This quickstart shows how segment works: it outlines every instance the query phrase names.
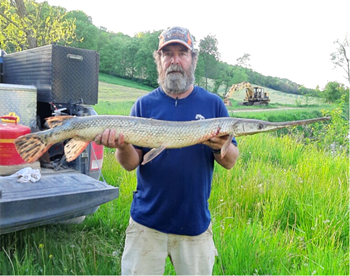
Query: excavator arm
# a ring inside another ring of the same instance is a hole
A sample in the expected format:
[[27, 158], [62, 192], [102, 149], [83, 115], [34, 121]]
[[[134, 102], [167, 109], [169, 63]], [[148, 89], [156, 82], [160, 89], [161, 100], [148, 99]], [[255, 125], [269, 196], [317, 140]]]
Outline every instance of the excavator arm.
[[251, 84], [248, 82], [240, 82], [242, 83], [234, 84], [232, 85], [229, 91], [225, 94], [224, 99], [225, 106], [226, 105], [231, 105], [230, 99], [235, 91], [242, 89], [250, 89], [248, 90], [253, 91]]

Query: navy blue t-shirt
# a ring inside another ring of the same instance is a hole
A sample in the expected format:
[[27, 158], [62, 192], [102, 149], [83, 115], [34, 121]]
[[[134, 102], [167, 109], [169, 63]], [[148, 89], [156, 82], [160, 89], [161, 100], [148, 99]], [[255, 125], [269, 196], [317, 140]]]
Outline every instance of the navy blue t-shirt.
[[[191, 146], [178, 149], [166, 149], [158, 156], [150, 162], [137, 168], [137, 191], [134, 196], [131, 208], [131, 217], [138, 223], [165, 233], [196, 236], [202, 233], [208, 228], [210, 221], [210, 212], [208, 206], [208, 201], [210, 194], [214, 163], [214, 157], [210, 147], [201, 144]], [[164, 93], [160, 87], [137, 100], [132, 109], [130, 115], [141, 117], [173, 121], [186, 121], [219, 117], [229, 117], [228, 111], [220, 98], [202, 88], [195, 86], [191, 94], [187, 98], [175, 100]], [[150, 148], [141, 148], [146, 153]], [[233, 143], [237, 144], [234, 138]]]

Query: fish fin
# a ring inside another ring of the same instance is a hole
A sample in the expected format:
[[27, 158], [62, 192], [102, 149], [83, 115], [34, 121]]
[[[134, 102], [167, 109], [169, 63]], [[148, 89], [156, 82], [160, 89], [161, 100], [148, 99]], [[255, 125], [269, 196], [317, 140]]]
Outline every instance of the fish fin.
[[72, 139], [65, 145], [64, 149], [65, 155], [68, 162], [75, 160], [85, 149], [89, 144], [90, 142]]
[[46, 142], [48, 141], [45, 141], [44, 137], [36, 134], [37, 133], [30, 133], [32, 134], [27, 134], [19, 137], [14, 140], [14, 143], [17, 151], [23, 160], [28, 163], [32, 163], [39, 159], [39, 158], [52, 146]]
[[232, 135], [231, 133], [225, 142], [222, 148], [221, 149], [221, 158], [225, 158], [224, 157], [226, 154], [228, 150], [233, 138], [233, 133]]
[[54, 128], [63, 124], [63, 122], [76, 116], [67, 115], [63, 115], [65, 116], [55, 116], [46, 118], [46, 120], [50, 128]]
[[166, 147], [163, 145], [158, 148], [154, 148], [144, 155], [143, 162], [140, 164], [144, 165], [152, 160], [160, 154]]

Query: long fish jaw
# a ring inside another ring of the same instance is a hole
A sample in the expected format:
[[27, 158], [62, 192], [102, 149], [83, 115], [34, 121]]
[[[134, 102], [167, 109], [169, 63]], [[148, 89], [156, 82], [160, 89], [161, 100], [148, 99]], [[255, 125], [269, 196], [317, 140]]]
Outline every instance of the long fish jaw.
[[323, 117], [321, 118], [311, 119], [295, 121], [285, 122], [270, 122], [258, 120], [253, 120], [247, 119], [239, 120], [235, 123], [233, 127], [234, 129], [234, 134], [236, 137], [241, 136], [251, 135], [259, 133], [267, 132], [272, 131], [283, 128], [309, 124], [317, 122], [329, 120], [331, 118]]

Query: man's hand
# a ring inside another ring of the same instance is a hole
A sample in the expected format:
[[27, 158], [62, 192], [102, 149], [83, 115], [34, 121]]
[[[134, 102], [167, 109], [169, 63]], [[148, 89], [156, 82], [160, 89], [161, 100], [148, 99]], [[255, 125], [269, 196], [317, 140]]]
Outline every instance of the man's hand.
[[132, 144], [125, 142], [125, 136], [121, 133], [117, 134], [114, 129], [105, 129], [102, 134], [98, 134], [95, 138], [95, 143], [111, 148], [115, 148], [117, 149], [115, 153], [116, 158], [123, 168], [129, 171], [134, 170], [140, 164], [143, 157], [143, 153], [141, 149], [135, 149]]
[[208, 140], [202, 143], [210, 147], [211, 149], [216, 150], [220, 150], [222, 148], [228, 137], [228, 135], [224, 136], [218, 137], [213, 137]]
[[94, 140], [96, 144], [103, 145], [110, 148], [123, 148], [127, 146], [129, 144], [125, 142], [123, 133], [116, 134], [116, 130], [112, 129], [106, 129], [102, 134], [98, 134], [95, 138], [95, 140]]
[[229, 136], [227, 135], [228, 136], [214, 137], [213, 137], [208, 140], [202, 143], [208, 146], [213, 150], [219, 152], [214, 152], [213, 151], [216, 162], [226, 169], [230, 169], [235, 165], [236, 161], [239, 156], [239, 151], [237, 147], [232, 143], [230, 143], [227, 151], [224, 157], [222, 158], [219, 150], [222, 149], [223, 146], [227, 140]]

